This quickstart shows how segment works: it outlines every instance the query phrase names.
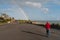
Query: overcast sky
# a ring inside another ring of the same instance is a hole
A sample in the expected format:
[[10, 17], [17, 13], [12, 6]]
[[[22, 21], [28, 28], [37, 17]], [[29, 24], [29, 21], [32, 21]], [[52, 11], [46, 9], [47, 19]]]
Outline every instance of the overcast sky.
[[0, 13], [6, 13], [12, 17], [14, 17], [16, 19], [22, 19], [26, 20], [30, 19], [31, 20], [60, 20], [60, 0], [0, 0]]

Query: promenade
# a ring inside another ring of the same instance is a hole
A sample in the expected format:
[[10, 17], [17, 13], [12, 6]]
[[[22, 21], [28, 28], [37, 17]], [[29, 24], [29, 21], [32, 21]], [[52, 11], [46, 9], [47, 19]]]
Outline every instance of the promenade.
[[52, 29], [51, 30], [51, 37], [47, 38], [49, 37], [46, 37], [45, 28], [41, 26], [34, 25], [30, 24], [18, 24], [14, 23], [16, 24], [9, 24], [1, 25], [0, 28], [0, 40], [60, 40], [60, 30]]

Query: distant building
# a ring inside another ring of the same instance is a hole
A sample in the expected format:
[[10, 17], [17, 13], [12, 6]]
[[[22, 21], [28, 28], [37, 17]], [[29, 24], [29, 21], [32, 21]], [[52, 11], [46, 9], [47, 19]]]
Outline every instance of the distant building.
[[16, 19], [9, 17], [10, 16], [4, 13], [0, 15], [0, 21], [5, 21], [5, 20], [9, 23], [14, 21]]
[[10, 19], [9, 15], [5, 14], [1, 14], [1, 17], [5, 19]]

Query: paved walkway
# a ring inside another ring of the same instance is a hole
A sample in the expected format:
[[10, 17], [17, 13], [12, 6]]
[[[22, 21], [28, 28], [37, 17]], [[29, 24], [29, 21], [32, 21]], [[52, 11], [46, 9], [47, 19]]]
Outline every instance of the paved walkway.
[[30, 24], [5, 24], [7, 25], [0, 26], [0, 40], [60, 40], [60, 30], [52, 29], [51, 30], [51, 37], [47, 38], [49, 37], [46, 37], [45, 28], [43, 28], [43, 27]]

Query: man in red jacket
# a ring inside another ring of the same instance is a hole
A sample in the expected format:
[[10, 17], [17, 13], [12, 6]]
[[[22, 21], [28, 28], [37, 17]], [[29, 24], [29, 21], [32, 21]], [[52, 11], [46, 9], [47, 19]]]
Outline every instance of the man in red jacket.
[[50, 28], [51, 26], [49, 22], [48, 21], [45, 25], [46, 31], [48, 38], [50, 35]]

